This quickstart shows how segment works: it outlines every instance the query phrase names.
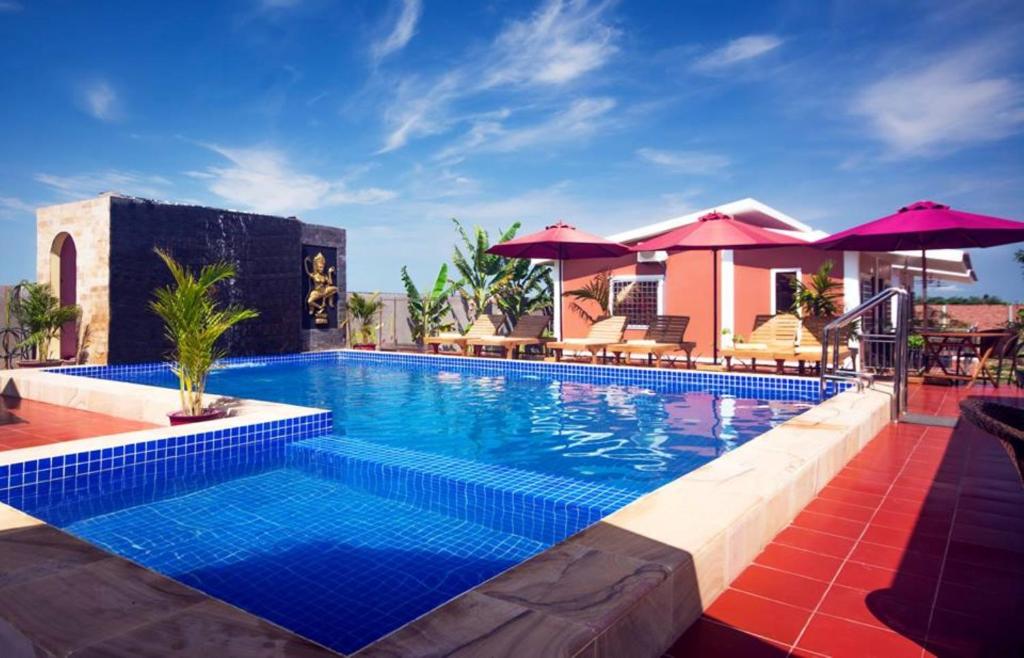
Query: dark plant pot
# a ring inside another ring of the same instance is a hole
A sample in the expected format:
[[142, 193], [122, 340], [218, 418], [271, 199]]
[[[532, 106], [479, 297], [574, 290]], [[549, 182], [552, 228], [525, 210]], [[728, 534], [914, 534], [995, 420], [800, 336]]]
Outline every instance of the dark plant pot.
[[1016, 381], [1018, 386], [1024, 387], [1024, 370], [1019, 369], [1015, 371]]
[[207, 421], [220, 419], [227, 416], [227, 410], [214, 408], [209, 408], [204, 410], [202, 414], [198, 415], [189, 415], [183, 411], [175, 411], [168, 414], [171, 426], [177, 426]]
[[17, 368], [39, 368], [58, 367], [64, 364], [61, 360], [21, 360], [17, 361]]
[[353, 344], [352, 349], [372, 351], [376, 351], [376, 343], [361, 343], [359, 344]]

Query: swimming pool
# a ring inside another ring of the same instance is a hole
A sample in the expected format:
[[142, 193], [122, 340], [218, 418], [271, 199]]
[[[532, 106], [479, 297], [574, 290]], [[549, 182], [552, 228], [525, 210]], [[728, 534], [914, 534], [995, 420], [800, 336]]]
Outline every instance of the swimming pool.
[[[210, 392], [316, 407], [330, 411], [280, 428], [235, 429], [0, 466], [1, 499], [76, 535], [343, 652], [351, 652], [493, 576], [567, 538], [643, 494], [758, 436], [813, 404], [817, 383], [793, 378], [728, 376], [703, 373], [339, 352], [293, 359], [234, 360], [212, 377]], [[175, 383], [164, 365], [72, 369], [72, 374], [166, 386]]]
[[[371, 359], [356, 355], [336, 360], [239, 362], [214, 372], [207, 387], [211, 393], [330, 409], [334, 412], [335, 434], [373, 443], [585, 480], [643, 493], [693, 470], [806, 410], [812, 403], [785, 389], [728, 387], [730, 379], [717, 376], [727, 387], [708, 392], [708, 380], [672, 378], [645, 382], [623, 380], [587, 381], [588, 369], [563, 367], [553, 375], [543, 370], [475, 370], [454, 359], [421, 360]], [[175, 388], [178, 383], [166, 368], [114, 374], [118, 380]]]

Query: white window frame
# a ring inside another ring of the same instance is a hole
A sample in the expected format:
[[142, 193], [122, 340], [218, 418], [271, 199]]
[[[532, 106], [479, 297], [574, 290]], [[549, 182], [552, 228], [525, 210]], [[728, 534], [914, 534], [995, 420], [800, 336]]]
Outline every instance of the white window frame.
[[[636, 282], [654, 281], [658, 283], [656, 302], [656, 315], [664, 315], [664, 309], [665, 275], [612, 275], [610, 283], [608, 306], [610, 315], [614, 315], [615, 297], [615, 284], [619, 282], [629, 283]], [[649, 325], [627, 325], [626, 329], [647, 329]]]
[[[776, 276], [780, 273], [795, 273], [797, 279], [802, 281], [802, 269], [799, 267], [785, 267], [781, 268], [772, 268], [770, 271], [770, 304], [771, 315], [777, 314], [776, 291]], [[797, 315], [802, 317], [802, 313], [798, 310]]]

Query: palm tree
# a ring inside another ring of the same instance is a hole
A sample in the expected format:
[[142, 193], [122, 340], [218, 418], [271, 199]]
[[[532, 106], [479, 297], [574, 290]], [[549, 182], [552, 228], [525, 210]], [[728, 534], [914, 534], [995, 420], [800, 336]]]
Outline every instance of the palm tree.
[[9, 302], [10, 311], [23, 327], [25, 338], [18, 344], [18, 348], [34, 348], [37, 360], [46, 361], [49, 357], [51, 344], [65, 324], [77, 320], [81, 312], [77, 305], [69, 305], [61, 306], [59, 299], [52, 293], [49, 285], [24, 281], [18, 287], [21, 293], [12, 295]]
[[188, 416], [201, 416], [204, 410], [203, 397], [209, 373], [217, 362], [228, 354], [225, 349], [216, 346], [220, 337], [239, 322], [258, 317], [258, 311], [233, 305], [221, 308], [214, 298], [216, 284], [236, 276], [233, 265], [222, 262], [202, 267], [198, 275], [180, 264], [158, 247], [155, 252], [166, 265], [174, 280], [173, 285], [156, 290], [149, 307], [164, 321], [166, 337], [173, 346], [169, 356], [178, 379], [182, 409]]
[[[374, 293], [367, 297], [353, 291], [347, 302], [347, 311], [348, 317], [344, 323], [349, 325], [352, 337], [351, 342], [358, 344], [375, 344], [377, 340], [377, 331], [378, 325], [374, 323], [377, 315], [383, 307], [383, 302], [380, 298], [380, 293]], [[358, 328], [351, 327], [358, 321]]]
[[449, 298], [453, 293], [454, 286], [448, 279], [448, 265], [443, 263], [433, 285], [429, 292], [422, 294], [411, 279], [405, 266], [401, 267], [401, 277], [408, 297], [409, 323], [413, 339], [418, 345], [422, 345], [424, 338], [437, 332], [451, 330], [453, 326], [450, 319], [451, 313]]
[[[596, 275], [582, 287], [564, 292], [563, 297], [574, 298], [570, 308], [578, 315], [592, 324], [610, 314], [610, 307], [611, 276], [609, 272], [601, 272]], [[583, 305], [588, 302], [592, 305], [596, 303], [600, 312], [596, 316], [588, 311]]]
[[553, 303], [553, 288], [550, 267], [534, 264], [528, 259], [512, 259], [507, 276], [502, 281], [496, 293], [496, 302], [500, 310], [513, 325], [519, 318], [536, 310], [549, 309]]
[[802, 311], [812, 317], [826, 318], [835, 316], [838, 311], [838, 301], [842, 285], [830, 277], [835, 264], [830, 260], [823, 263], [818, 271], [813, 274], [809, 285], [804, 284], [799, 278], [794, 278], [791, 283], [794, 293], [793, 312], [798, 313]]
[[[455, 245], [452, 260], [453, 265], [460, 278], [456, 282], [457, 291], [465, 306], [469, 325], [493, 302], [497, 291], [509, 273], [511, 264], [508, 258], [486, 253], [491, 244], [487, 231], [478, 226], [473, 227], [473, 235], [470, 236], [459, 220], [452, 218], [463, 246]], [[500, 231], [498, 243], [503, 242], [514, 237], [521, 225], [518, 221], [505, 231]]]

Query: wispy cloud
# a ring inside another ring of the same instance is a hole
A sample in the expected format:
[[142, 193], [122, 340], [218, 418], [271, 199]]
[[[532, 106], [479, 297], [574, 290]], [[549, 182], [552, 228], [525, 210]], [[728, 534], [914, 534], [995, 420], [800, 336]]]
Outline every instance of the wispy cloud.
[[618, 31], [607, 22], [608, 2], [592, 3], [585, 0], [548, 0], [527, 18], [507, 24], [483, 53], [470, 53], [465, 63], [451, 68], [433, 80], [409, 76], [398, 83], [392, 100], [384, 112], [388, 131], [380, 153], [400, 149], [413, 139], [445, 132], [476, 115], [458, 116], [452, 109], [460, 103], [499, 89], [522, 93], [535, 89], [548, 89], [566, 85], [605, 65], [617, 50], [616, 39]]
[[782, 45], [783, 41], [780, 37], [769, 34], [761, 34], [759, 35], [748, 35], [731, 40], [725, 45], [705, 55], [697, 60], [692, 67], [696, 71], [708, 73], [719, 71], [739, 63], [760, 57], [776, 49]]
[[0, 219], [8, 220], [33, 214], [36, 206], [16, 197], [8, 197], [0, 196]]
[[78, 199], [95, 196], [103, 192], [117, 192], [130, 195], [157, 199], [166, 198], [172, 185], [171, 181], [161, 176], [128, 171], [107, 170], [99, 172], [92, 172], [67, 176], [63, 176], [46, 173], [38, 173], [33, 177], [36, 181], [49, 187], [64, 197]]
[[0, 13], [10, 13], [19, 12], [23, 10], [23, 6], [21, 3], [8, 0], [0, 0]]
[[722, 173], [732, 163], [728, 157], [720, 154], [698, 151], [668, 151], [645, 147], [637, 150], [636, 155], [643, 160], [674, 172], [695, 175], [710, 175]]
[[869, 131], [889, 148], [889, 155], [897, 157], [929, 154], [1001, 139], [1024, 130], [1024, 89], [1019, 81], [995, 72], [1003, 53], [987, 46], [955, 52], [921, 68], [895, 73], [863, 87], [854, 100], [853, 112], [867, 120]]
[[118, 118], [120, 113], [118, 95], [115, 89], [106, 80], [95, 80], [80, 85], [78, 92], [78, 104], [85, 112], [102, 121], [112, 121]]
[[285, 9], [294, 7], [300, 5], [303, 0], [257, 0], [261, 9]]
[[401, 0], [401, 8], [396, 21], [394, 25], [386, 37], [373, 43], [371, 47], [371, 54], [374, 60], [378, 61], [404, 48], [415, 34], [417, 25], [422, 12], [422, 0]]
[[229, 203], [257, 211], [271, 213], [297, 212], [347, 204], [376, 204], [396, 197], [393, 191], [373, 187], [351, 189], [345, 179], [329, 180], [296, 169], [283, 152], [268, 147], [234, 148], [208, 144], [209, 149], [225, 158], [230, 164], [226, 166], [212, 166], [200, 171], [190, 171], [188, 175], [206, 181], [209, 191]]
[[484, 66], [483, 86], [490, 87], [511, 84], [559, 85], [572, 81], [589, 72], [602, 67], [617, 50], [615, 42], [618, 31], [607, 23], [605, 17], [610, 2], [589, 3], [585, 0], [549, 0], [527, 19], [510, 23], [496, 38], [491, 49], [492, 57]]

